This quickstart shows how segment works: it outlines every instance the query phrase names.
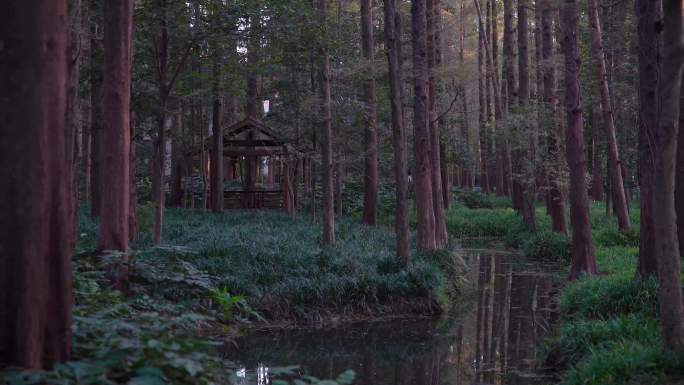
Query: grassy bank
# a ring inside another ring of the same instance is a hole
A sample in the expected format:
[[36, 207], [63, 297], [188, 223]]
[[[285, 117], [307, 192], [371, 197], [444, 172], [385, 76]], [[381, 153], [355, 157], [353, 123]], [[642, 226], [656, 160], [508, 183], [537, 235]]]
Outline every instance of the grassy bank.
[[[614, 217], [606, 216], [604, 204], [594, 204], [591, 209], [592, 231], [598, 262], [602, 276], [582, 279], [566, 284], [560, 298], [560, 323], [556, 332], [543, 347], [546, 364], [561, 372], [563, 385], [660, 384], [670, 384], [684, 377], [684, 358], [662, 350], [657, 314], [657, 283], [656, 279], [636, 280], [635, 275], [639, 242], [639, 209], [634, 205], [631, 210], [633, 229], [627, 233], [619, 231]], [[537, 207], [539, 230], [534, 236], [524, 228], [520, 218], [505, 204], [498, 207], [490, 203], [483, 206], [480, 202], [490, 202], [498, 198], [470, 192], [457, 192], [456, 205], [448, 214], [447, 221], [451, 234], [458, 236], [492, 236], [505, 237], [507, 247], [522, 249], [528, 257], [546, 260], [553, 259], [567, 266], [570, 252], [570, 237], [551, 233], [551, 221], [542, 205]]]
[[320, 319], [411, 314], [433, 314], [448, 304], [449, 293], [458, 289], [447, 277], [460, 267], [460, 260], [455, 254], [443, 253], [415, 257], [409, 268], [403, 269], [396, 263], [394, 234], [390, 229], [366, 227], [344, 217], [336, 222], [337, 243], [334, 247], [321, 245], [321, 226], [312, 224], [307, 218], [293, 221], [279, 212], [257, 211], [232, 212], [221, 215], [194, 214], [185, 210], [169, 210], [166, 221], [164, 246], [159, 248], [146, 247], [136, 258], [137, 264], [144, 267], [144, 279], [164, 292], [165, 283], [181, 280], [201, 293], [204, 288], [244, 298], [252, 310], [267, 320], [288, 320], [315, 321]]
[[[142, 237], [133, 247], [129, 293], [125, 294], [110, 287], [108, 272], [118, 260], [118, 255], [95, 256], [88, 252], [95, 248], [98, 226], [86, 215], [81, 216], [81, 237], [74, 260], [75, 307], [74, 312], [73, 361], [56, 367], [54, 371], [42, 373], [3, 373], [0, 383], [19, 384], [47, 384], [125, 383], [141, 385], [228, 383], [235, 366], [221, 357], [220, 348], [244, 327], [271, 325], [285, 326], [297, 323], [326, 323], [373, 318], [432, 314], [445, 310], [451, 297], [456, 295], [465, 283], [460, 277], [465, 267], [457, 254], [444, 252], [415, 257], [409, 268], [402, 269], [395, 261], [393, 232], [387, 228], [370, 228], [344, 218], [337, 222], [337, 243], [335, 247], [322, 246], [320, 226], [303, 219], [294, 221], [279, 212], [229, 212], [219, 215], [169, 208], [165, 220], [164, 244], [155, 248], [150, 241], [152, 211], [143, 205], [140, 211]], [[292, 368], [269, 368], [272, 373], [295, 379], [297, 370]], [[348, 384], [353, 376], [345, 373], [331, 383]], [[318, 384], [316, 379], [307, 377], [301, 384]]]

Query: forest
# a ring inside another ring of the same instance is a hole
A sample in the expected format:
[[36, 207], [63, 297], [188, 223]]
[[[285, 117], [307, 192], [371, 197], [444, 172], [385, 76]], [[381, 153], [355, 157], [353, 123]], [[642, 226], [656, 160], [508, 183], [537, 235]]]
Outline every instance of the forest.
[[684, 1], [672, 0], [6, 0], [0, 15], [0, 384], [258, 385], [670, 385], [684, 383], [684, 307], [681, 251], [684, 247], [684, 139], [678, 140], [680, 122], [684, 122]]

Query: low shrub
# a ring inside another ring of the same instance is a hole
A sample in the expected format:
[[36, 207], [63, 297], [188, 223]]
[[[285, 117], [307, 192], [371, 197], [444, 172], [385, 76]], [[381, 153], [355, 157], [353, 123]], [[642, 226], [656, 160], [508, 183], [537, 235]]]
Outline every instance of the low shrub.
[[456, 208], [449, 211], [446, 216], [446, 223], [448, 232], [453, 236], [458, 237], [487, 237], [485, 236], [498, 237], [505, 236], [509, 233], [511, 229], [520, 228], [522, 224], [521, 220], [512, 209], [480, 209]]
[[554, 260], [565, 261], [569, 259], [571, 242], [568, 236], [550, 231], [541, 231], [533, 235], [523, 243], [523, 250], [526, 256], [530, 258], [549, 260]]
[[567, 321], [582, 319], [607, 319], [624, 314], [634, 313], [647, 317], [655, 317], [657, 313], [657, 290], [658, 284], [655, 279], [637, 280], [631, 275], [623, 274], [616, 274], [608, 276], [582, 279], [566, 288], [561, 298], [560, 307], [562, 317]]
[[490, 209], [511, 207], [511, 200], [507, 197], [502, 197], [462, 188], [454, 188], [453, 193], [457, 203], [471, 209], [478, 209], [485, 208]]
[[655, 341], [659, 338], [657, 322], [653, 319], [636, 314], [628, 314], [605, 320], [580, 320], [562, 325], [557, 336], [549, 340], [545, 347], [546, 351], [547, 363], [557, 368], [566, 368], [575, 364], [597, 347], [605, 345], [614, 341], [632, 340], [646, 343]]
[[624, 231], [619, 230], [616, 225], [611, 223], [599, 226], [595, 226], [592, 233], [595, 244], [603, 246], [624, 246], [639, 247], [640, 231], [638, 226], [633, 226], [631, 229]]
[[591, 350], [587, 356], [574, 367], [567, 372], [563, 385], [657, 385], [669, 383], [672, 376], [680, 377], [684, 362], [684, 356], [673, 353], [666, 353], [657, 339], [648, 341], [630, 340], [615, 340]]

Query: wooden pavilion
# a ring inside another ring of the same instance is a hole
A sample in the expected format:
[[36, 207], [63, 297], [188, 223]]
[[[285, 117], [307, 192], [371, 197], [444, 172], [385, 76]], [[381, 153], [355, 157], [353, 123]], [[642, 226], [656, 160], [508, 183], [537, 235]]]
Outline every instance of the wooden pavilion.
[[224, 144], [223, 154], [225, 161], [225, 178], [229, 183], [224, 189], [224, 209], [257, 209], [261, 208], [276, 209], [283, 209], [290, 212], [296, 207], [297, 195], [297, 171], [306, 157], [305, 152], [301, 151], [259, 120], [250, 117], [224, 128], [223, 137]]

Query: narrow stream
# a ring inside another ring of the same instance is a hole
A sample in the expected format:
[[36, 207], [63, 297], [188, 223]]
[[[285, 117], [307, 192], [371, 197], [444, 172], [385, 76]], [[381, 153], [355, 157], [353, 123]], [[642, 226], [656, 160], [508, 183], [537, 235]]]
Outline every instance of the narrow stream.
[[465, 250], [466, 261], [471, 268], [471, 280], [478, 289], [474, 300], [457, 314], [445, 315], [438, 319], [430, 318], [356, 324], [326, 329], [300, 329], [257, 332], [237, 340], [235, 346], [227, 349], [226, 357], [240, 366], [232, 383], [242, 385], [270, 384], [276, 367], [298, 366], [297, 371], [321, 378], [334, 378], [349, 368], [356, 373], [355, 385], [468, 385], [477, 384], [532, 385], [552, 383], [550, 379], [542, 375], [541, 364], [537, 361], [538, 346], [552, 325], [555, 315], [551, 298], [554, 288], [549, 270], [536, 264], [520, 261], [518, 257], [490, 251]]

